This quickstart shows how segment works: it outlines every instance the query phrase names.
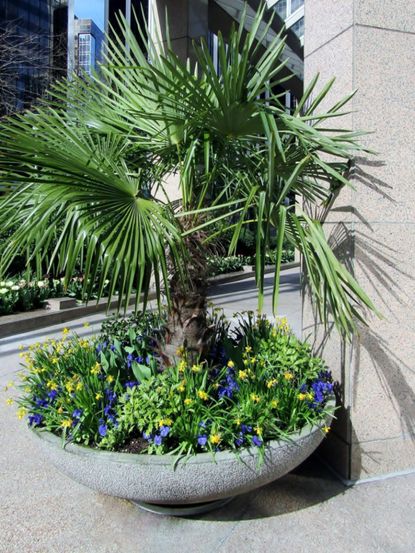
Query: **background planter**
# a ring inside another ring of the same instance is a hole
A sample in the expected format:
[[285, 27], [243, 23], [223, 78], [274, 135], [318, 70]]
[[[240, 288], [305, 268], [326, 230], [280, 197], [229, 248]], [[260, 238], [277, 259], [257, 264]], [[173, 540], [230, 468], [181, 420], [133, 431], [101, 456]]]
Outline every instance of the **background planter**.
[[[36, 430], [32, 432], [44, 457], [63, 473], [80, 483], [92, 489], [105, 494], [134, 501], [154, 511], [164, 511], [157, 508], [151, 509], [152, 504], [159, 505], [190, 506], [190, 510], [181, 511], [174, 514], [189, 514], [194, 511], [191, 506], [195, 504], [219, 501], [251, 490], [266, 484], [286, 474], [300, 464], [317, 448], [324, 436], [321, 427], [330, 424], [332, 416], [328, 416], [319, 426], [306, 426], [299, 432], [291, 435], [291, 441], [270, 441], [266, 447], [264, 463], [258, 467], [258, 452], [255, 448], [241, 450], [239, 458], [232, 452], [218, 452], [214, 460], [209, 453], [198, 454], [185, 461], [179, 461], [174, 469], [173, 464], [176, 458], [166, 455], [144, 455], [110, 452], [69, 444], [62, 447], [62, 439], [46, 431]], [[327, 405], [335, 407], [332, 399]], [[209, 504], [207, 508], [213, 508], [217, 504]], [[196, 512], [201, 512], [201, 507], [196, 507]]]

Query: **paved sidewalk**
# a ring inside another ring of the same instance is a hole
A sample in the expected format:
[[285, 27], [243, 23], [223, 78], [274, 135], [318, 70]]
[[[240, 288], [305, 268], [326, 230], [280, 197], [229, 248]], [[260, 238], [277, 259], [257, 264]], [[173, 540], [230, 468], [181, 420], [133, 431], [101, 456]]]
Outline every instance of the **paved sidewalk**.
[[[268, 486], [237, 498], [221, 510], [194, 518], [163, 518], [140, 511], [129, 502], [98, 494], [74, 482], [40, 460], [36, 448], [23, 424], [15, 418], [15, 409], [4, 404], [6, 395], [0, 392], [0, 553], [275, 553], [376, 553], [407, 553], [414, 551], [415, 533], [415, 475], [397, 477], [387, 480], [346, 488], [323, 466], [313, 457], [292, 473]], [[13, 376], [19, 366], [18, 347], [20, 343], [29, 344], [60, 333], [61, 326], [18, 337], [0, 340], [0, 385], [4, 386]], [[212, 290], [212, 300], [224, 307], [228, 314], [245, 309], [256, 309], [256, 295], [251, 278]], [[283, 274], [280, 314], [286, 315], [295, 331], [300, 329], [299, 274], [294, 270]], [[87, 318], [92, 326], [86, 330], [82, 325], [85, 320], [75, 321], [68, 326], [82, 334], [97, 332], [102, 318], [102, 314]], [[267, 284], [267, 309], [270, 304], [271, 282]]]

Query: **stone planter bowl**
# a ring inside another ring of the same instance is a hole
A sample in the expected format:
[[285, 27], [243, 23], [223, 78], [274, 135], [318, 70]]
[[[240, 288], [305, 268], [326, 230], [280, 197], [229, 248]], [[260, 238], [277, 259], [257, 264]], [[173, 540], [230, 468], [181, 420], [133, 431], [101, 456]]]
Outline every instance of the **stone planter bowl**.
[[[285, 475], [304, 461], [317, 447], [324, 437], [323, 426], [330, 425], [332, 417], [328, 416], [319, 426], [306, 426], [300, 432], [292, 434], [290, 440], [272, 441], [267, 444], [264, 463], [258, 467], [258, 451], [254, 448], [241, 450], [238, 458], [233, 452], [217, 452], [214, 459], [210, 453], [197, 454], [186, 461], [181, 460], [173, 467], [176, 458], [168, 455], [145, 455], [104, 451], [71, 444], [62, 445], [62, 439], [47, 431], [35, 430], [32, 433], [44, 457], [60, 471], [74, 480], [92, 489], [102, 493], [136, 502], [140, 506], [154, 512], [166, 514], [193, 514], [203, 512], [222, 504], [236, 495], [244, 493], [269, 483]], [[334, 400], [329, 400], [328, 407], [334, 407]]]

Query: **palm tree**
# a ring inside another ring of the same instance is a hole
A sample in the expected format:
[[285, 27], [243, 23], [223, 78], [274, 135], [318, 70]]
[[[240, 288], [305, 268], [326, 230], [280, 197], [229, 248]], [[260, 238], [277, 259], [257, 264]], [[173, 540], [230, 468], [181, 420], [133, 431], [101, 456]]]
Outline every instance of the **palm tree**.
[[[336, 258], [324, 234], [321, 222], [302, 211], [303, 200], [309, 205], [329, 208], [340, 187], [351, 185], [346, 176], [349, 162], [359, 148], [357, 133], [325, 127], [326, 120], [340, 116], [352, 93], [322, 113], [317, 110], [331, 88], [332, 81], [316, 93], [317, 78], [308, 86], [294, 113], [288, 113], [275, 91], [282, 82], [280, 57], [285, 43], [280, 36], [261, 54], [261, 38], [271, 23], [262, 28], [265, 8], [260, 8], [248, 34], [244, 30], [244, 21], [231, 32], [227, 42], [219, 35], [219, 72], [215, 68], [205, 41], [194, 45], [196, 66], [181, 61], [168, 45], [164, 48], [154, 42], [147, 43], [150, 62], [124, 20], [122, 37], [114, 39], [99, 77], [71, 79], [54, 87], [51, 101], [31, 111], [1, 122], [0, 179], [4, 194], [1, 201], [0, 224], [3, 229], [16, 229], [2, 254], [0, 273], [5, 273], [13, 257], [25, 251], [30, 259], [44, 259], [53, 244], [53, 258], [69, 280], [79, 257], [83, 255], [86, 294], [91, 291], [92, 282], [97, 280], [101, 297], [105, 279], [110, 278], [110, 296], [118, 290], [120, 308], [128, 305], [134, 289], [137, 293], [137, 310], [140, 294], [144, 294], [143, 311], [152, 282], [159, 302], [164, 292], [168, 305], [170, 342], [201, 353], [207, 345], [206, 298], [207, 280], [206, 247], [225, 230], [232, 229], [231, 254], [245, 225], [256, 222], [256, 278], [260, 310], [263, 302], [265, 259], [272, 231], [278, 236], [272, 307], [277, 311], [282, 247], [285, 238], [302, 254], [308, 282], [322, 321], [333, 320], [342, 334], [349, 336], [364, 317], [362, 308], [374, 309], [372, 303], [343, 265]], [[172, 201], [165, 186], [167, 176], [173, 175], [179, 178], [181, 202]], [[296, 205], [287, 205], [285, 199], [290, 195], [297, 199]]]

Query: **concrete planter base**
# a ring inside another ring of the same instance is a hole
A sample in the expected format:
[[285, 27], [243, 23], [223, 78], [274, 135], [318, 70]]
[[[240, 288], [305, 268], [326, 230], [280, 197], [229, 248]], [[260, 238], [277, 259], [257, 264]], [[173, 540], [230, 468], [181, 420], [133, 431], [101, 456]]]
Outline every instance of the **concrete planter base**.
[[[291, 471], [306, 459], [317, 447], [323, 439], [322, 427], [331, 423], [331, 417], [327, 417], [319, 426], [306, 426], [299, 432], [291, 435], [290, 441], [272, 441], [267, 444], [263, 465], [258, 465], [258, 451], [254, 449], [243, 449], [238, 456], [231, 452], [218, 452], [214, 459], [210, 453], [198, 454], [184, 461], [168, 455], [144, 455], [103, 451], [72, 444], [62, 445], [62, 439], [49, 432], [40, 430], [31, 431], [45, 459], [53, 464], [58, 470], [78, 482], [98, 492], [133, 501], [153, 512], [159, 510], [154, 506], [187, 506], [220, 500], [244, 493], [269, 483]], [[334, 408], [334, 401], [330, 401], [329, 406]]]

